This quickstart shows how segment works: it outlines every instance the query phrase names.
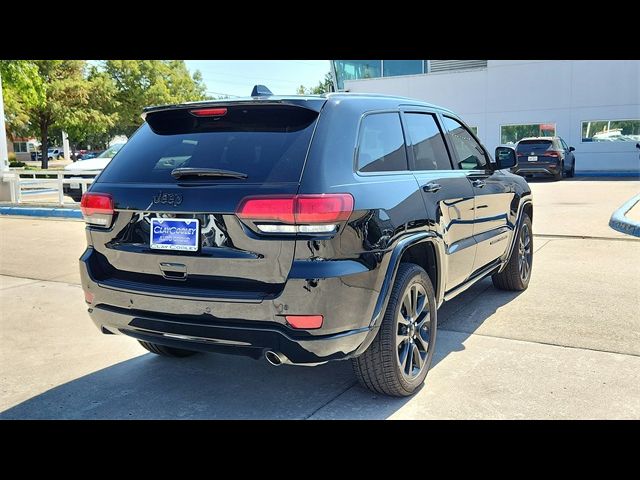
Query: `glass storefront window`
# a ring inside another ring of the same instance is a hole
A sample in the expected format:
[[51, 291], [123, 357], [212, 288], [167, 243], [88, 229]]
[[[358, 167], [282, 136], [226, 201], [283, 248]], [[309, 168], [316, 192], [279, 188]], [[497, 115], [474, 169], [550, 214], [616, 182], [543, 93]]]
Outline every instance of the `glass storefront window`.
[[381, 77], [381, 73], [382, 60], [334, 60], [334, 65], [338, 89], [344, 89], [344, 80], [350, 80]]
[[420, 74], [423, 73], [423, 62], [420, 60], [383, 60], [383, 77]]
[[556, 132], [555, 123], [542, 123], [540, 124], [528, 124], [506, 125], [501, 125], [501, 144], [515, 144], [524, 137], [550, 137], [555, 136]]
[[632, 142], [636, 142], [640, 141], [640, 119], [633, 119], [631, 120], [609, 120], [587, 121], [582, 122], [582, 142], [619, 142], [623, 141]]

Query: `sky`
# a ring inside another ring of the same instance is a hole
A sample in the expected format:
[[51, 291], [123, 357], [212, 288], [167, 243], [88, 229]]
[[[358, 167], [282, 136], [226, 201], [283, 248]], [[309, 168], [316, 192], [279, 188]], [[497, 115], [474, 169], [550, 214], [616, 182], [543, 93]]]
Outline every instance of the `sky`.
[[259, 84], [267, 86], [274, 94], [279, 95], [295, 94], [299, 86], [311, 87], [317, 85], [330, 70], [330, 64], [328, 60], [185, 60], [186, 64], [191, 73], [200, 70], [207, 88], [207, 93], [212, 96], [226, 95], [231, 96], [249, 96], [254, 85]]

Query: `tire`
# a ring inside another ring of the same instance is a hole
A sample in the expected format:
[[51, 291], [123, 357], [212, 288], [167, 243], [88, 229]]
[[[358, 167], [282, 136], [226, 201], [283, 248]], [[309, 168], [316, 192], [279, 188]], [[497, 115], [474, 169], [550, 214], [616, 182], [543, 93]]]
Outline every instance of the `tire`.
[[567, 177], [569, 178], [573, 178], [575, 175], [575, 163], [573, 164], [571, 168], [567, 173]]
[[564, 171], [564, 165], [562, 162], [558, 171], [554, 176], [555, 181], [562, 180]]
[[[516, 244], [503, 271], [492, 275], [493, 284], [497, 289], [511, 291], [522, 291], [527, 289], [531, 276], [533, 257], [533, 246], [532, 223], [530, 217], [524, 212], [521, 225], [517, 233]], [[521, 261], [526, 261], [526, 268]], [[525, 268], [526, 272], [522, 273]]]
[[[431, 281], [426, 272], [420, 266], [410, 263], [402, 263], [398, 270], [385, 314], [377, 335], [367, 350], [358, 357], [352, 360], [353, 369], [361, 385], [375, 392], [398, 397], [410, 396], [423, 384], [431, 364], [435, 346], [437, 327], [437, 315], [434, 291]], [[411, 315], [404, 303], [405, 298], [409, 299], [415, 290], [418, 309], [422, 311], [417, 315]], [[401, 358], [404, 354], [404, 364]], [[411, 317], [407, 323], [407, 316]]]
[[162, 356], [169, 357], [187, 357], [193, 355], [198, 352], [182, 349], [157, 344], [144, 341], [138, 340], [141, 345], [147, 350], [152, 353]]

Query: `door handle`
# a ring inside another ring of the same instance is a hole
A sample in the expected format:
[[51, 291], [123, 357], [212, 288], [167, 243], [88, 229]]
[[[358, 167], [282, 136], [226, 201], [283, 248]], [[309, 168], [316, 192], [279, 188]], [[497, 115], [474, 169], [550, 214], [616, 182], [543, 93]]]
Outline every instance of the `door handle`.
[[440, 190], [441, 189], [441, 185], [436, 183], [428, 183], [422, 187], [424, 192], [430, 193], [434, 193]]
[[473, 180], [472, 183], [473, 187], [481, 188], [485, 186], [485, 182], [483, 180], [477, 179], [475, 180]]

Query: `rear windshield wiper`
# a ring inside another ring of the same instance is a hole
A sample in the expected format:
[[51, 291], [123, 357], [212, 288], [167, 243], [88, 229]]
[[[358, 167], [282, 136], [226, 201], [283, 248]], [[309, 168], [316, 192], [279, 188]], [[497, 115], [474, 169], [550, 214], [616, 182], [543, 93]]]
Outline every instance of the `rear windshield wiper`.
[[185, 177], [208, 177], [231, 178], [245, 179], [249, 176], [245, 173], [227, 170], [208, 168], [188, 168], [176, 168], [172, 170], [171, 175], [177, 179]]

